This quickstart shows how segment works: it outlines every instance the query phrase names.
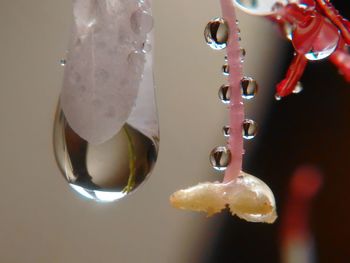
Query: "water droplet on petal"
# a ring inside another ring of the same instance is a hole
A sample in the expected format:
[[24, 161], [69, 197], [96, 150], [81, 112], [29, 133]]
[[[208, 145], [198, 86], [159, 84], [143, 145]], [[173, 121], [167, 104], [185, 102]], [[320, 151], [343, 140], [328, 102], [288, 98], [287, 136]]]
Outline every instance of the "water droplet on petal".
[[131, 16], [130, 19], [131, 30], [132, 29], [134, 33], [142, 35], [144, 35], [150, 32], [153, 28], [153, 23], [154, 23], [152, 15], [147, 12], [147, 11], [138, 9], [140, 10], [135, 11]]
[[275, 99], [276, 101], [280, 101], [282, 98], [280, 95], [276, 94], [275, 95]]
[[248, 119], [244, 120], [244, 121], [242, 125], [242, 130], [243, 138], [248, 140], [252, 139], [257, 135], [258, 129], [257, 123], [255, 121]]
[[298, 94], [298, 93], [302, 92], [303, 88], [302, 83], [300, 82], [298, 82], [293, 91], [294, 94]]
[[338, 45], [340, 34], [338, 28], [331, 22], [327, 19], [320, 15], [316, 13], [316, 15], [310, 19], [307, 23], [302, 23], [297, 25], [293, 31], [292, 36], [292, 42], [295, 49], [299, 54], [305, 54], [305, 57], [309, 60], [321, 60], [329, 56], [334, 52]]
[[221, 103], [228, 104], [230, 103], [230, 86], [225, 84], [221, 86], [218, 93], [219, 99], [223, 102]]
[[212, 20], [207, 24], [207, 25], [204, 32], [204, 36], [207, 44], [213, 49], [216, 50], [220, 50], [226, 48], [229, 35], [229, 30], [228, 25], [224, 19], [222, 18], [217, 18]]
[[59, 108], [56, 116], [54, 128], [54, 149], [57, 162], [64, 177], [72, 188], [81, 195], [87, 198], [102, 202], [109, 202], [118, 200], [139, 187], [146, 179], [152, 170], [157, 158], [158, 150], [158, 138], [149, 138], [139, 131], [127, 124], [111, 139], [101, 144], [95, 145], [90, 144], [76, 134], [71, 128], [67, 122], [62, 111]]
[[256, 80], [252, 79], [254, 78], [247, 77], [243, 77], [241, 81], [241, 93], [243, 98], [246, 99], [253, 99], [258, 90], [258, 86]]
[[229, 66], [226, 62], [222, 67], [222, 73], [224, 76], [228, 76], [229, 74]]
[[226, 169], [229, 164], [231, 160], [231, 155], [230, 151], [227, 147], [221, 146], [220, 146], [213, 149], [210, 155], [210, 162], [212, 166], [215, 170], [222, 171], [226, 170]]

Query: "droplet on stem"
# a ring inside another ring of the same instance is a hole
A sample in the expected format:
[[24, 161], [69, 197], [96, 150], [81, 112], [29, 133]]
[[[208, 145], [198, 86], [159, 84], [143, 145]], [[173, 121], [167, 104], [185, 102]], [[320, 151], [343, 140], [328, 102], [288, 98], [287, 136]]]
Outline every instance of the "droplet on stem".
[[258, 130], [258, 126], [256, 122], [252, 120], [248, 119], [245, 119], [242, 125], [242, 130], [243, 138], [249, 140], [254, 138], [257, 134]]
[[226, 170], [226, 169], [229, 164], [231, 160], [231, 155], [230, 151], [227, 147], [221, 146], [220, 146], [213, 149], [210, 154], [210, 162], [212, 166], [215, 170], [222, 171]]
[[250, 77], [243, 77], [240, 84], [241, 88], [241, 93], [243, 98], [248, 100], [254, 98], [254, 97], [258, 90], [258, 86], [257, 81]]
[[231, 103], [230, 102], [230, 86], [225, 84], [221, 86], [218, 93], [219, 99], [220, 99], [222, 103], [227, 104]]
[[229, 30], [228, 25], [224, 19], [222, 18], [216, 18], [212, 20], [207, 24], [207, 25], [204, 32], [204, 36], [207, 44], [213, 49], [216, 50], [220, 50], [226, 48], [229, 35]]

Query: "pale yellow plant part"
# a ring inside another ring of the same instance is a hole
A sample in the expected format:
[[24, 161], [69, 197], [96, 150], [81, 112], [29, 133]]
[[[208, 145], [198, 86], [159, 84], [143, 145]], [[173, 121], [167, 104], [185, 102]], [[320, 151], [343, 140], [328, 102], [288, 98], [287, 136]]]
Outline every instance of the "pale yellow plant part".
[[221, 211], [228, 206], [232, 214], [251, 222], [259, 222], [272, 223], [277, 219], [276, 211], [275, 200], [272, 192], [268, 186], [261, 180], [251, 175], [241, 172], [239, 177], [227, 183], [211, 182], [201, 183], [195, 186], [175, 192], [170, 198], [170, 202], [174, 207], [182, 209], [200, 212], [206, 212], [210, 216]]

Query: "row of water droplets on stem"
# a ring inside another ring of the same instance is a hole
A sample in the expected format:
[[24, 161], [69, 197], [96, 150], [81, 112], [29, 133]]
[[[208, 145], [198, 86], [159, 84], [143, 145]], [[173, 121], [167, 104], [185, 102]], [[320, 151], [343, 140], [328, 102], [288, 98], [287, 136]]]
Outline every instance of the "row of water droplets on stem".
[[[222, 18], [215, 18], [210, 21], [205, 28], [204, 35], [206, 43], [214, 50], [221, 50], [226, 48], [229, 37], [229, 30], [227, 22]], [[210, 154], [210, 162], [213, 168], [218, 171], [225, 171], [231, 160], [231, 153], [227, 146], [218, 146], [213, 149]], [[243, 77], [240, 82], [241, 94], [243, 99], [249, 100], [255, 97], [258, 90], [257, 82], [252, 77]], [[243, 138], [248, 140], [252, 139], [256, 136], [258, 129], [257, 123], [250, 119], [245, 119], [242, 124], [242, 134]], [[226, 105], [230, 105], [230, 91], [231, 87], [227, 84], [223, 84], [219, 89], [218, 96], [221, 102]], [[227, 59], [225, 55], [225, 62], [221, 69], [224, 76], [229, 76], [230, 70]], [[222, 130], [223, 134], [226, 138], [230, 136], [230, 126], [224, 126]], [[240, 51], [241, 62], [243, 62], [246, 54], [246, 50], [242, 49]], [[235, 41], [241, 41], [240, 37]]]

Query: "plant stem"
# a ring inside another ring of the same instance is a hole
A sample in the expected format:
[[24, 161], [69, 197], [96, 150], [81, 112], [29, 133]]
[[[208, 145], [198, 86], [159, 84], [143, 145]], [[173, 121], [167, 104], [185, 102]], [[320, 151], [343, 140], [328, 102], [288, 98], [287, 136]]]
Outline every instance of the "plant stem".
[[128, 143], [128, 152], [129, 166], [129, 170], [130, 172], [127, 185], [123, 190], [124, 193], [128, 193], [132, 191], [135, 185], [136, 173], [136, 158], [135, 147], [130, 134], [127, 127], [124, 125], [123, 129], [126, 135]]
[[243, 141], [242, 132], [242, 126], [244, 118], [244, 111], [243, 100], [241, 94], [240, 82], [243, 77], [243, 73], [239, 40], [238, 28], [236, 22], [235, 8], [233, 4], [232, 0], [220, 0], [223, 18], [228, 23], [229, 29], [229, 39], [227, 45], [227, 55], [230, 72], [228, 80], [230, 87], [230, 128], [230, 136], [228, 144], [231, 154], [231, 161], [225, 172], [224, 182], [228, 182], [238, 177], [242, 168]]

